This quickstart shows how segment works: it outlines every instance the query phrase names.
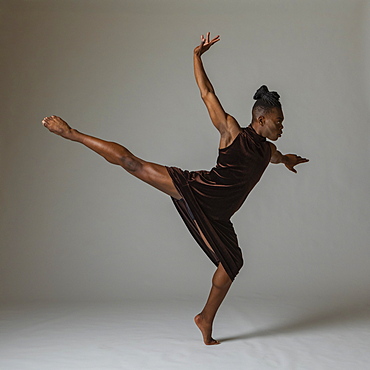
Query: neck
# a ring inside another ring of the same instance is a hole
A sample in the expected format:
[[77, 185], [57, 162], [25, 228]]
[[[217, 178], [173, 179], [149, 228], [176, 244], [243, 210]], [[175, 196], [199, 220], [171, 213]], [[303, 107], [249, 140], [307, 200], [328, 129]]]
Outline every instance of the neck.
[[262, 128], [261, 127], [258, 123], [259, 122], [253, 121], [252, 121], [251, 125], [253, 129], [254, 129], [256, 133], [263, 137], [265, 137], [262, 132]]

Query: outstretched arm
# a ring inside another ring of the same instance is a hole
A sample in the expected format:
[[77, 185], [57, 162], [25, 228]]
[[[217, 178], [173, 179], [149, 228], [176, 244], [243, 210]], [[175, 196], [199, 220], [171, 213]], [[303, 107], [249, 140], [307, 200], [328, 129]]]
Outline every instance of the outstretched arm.
[[222, 136], [226, 139], [230, 136], [232, 137], [237, 135], [240, 130], [240, 126], [234, 118], [225, 112], [220, 102], [215, 93], [215, 91], [205, 71], [201, 57], [203, 53], [210, 49], [211, 46], [220, 40], [219, 36], [217, 36], [211, 40], [209, 31], [206, 36], [207, 37], [201, 36], [201, 44], [194, 49], [194, 71], [196, 82], [198, 86], [203, 100], [208, 110], [212, 122]]
[[271, 143], [270, 142], [272, 153], [270, 161], [271, 163], [276, 164], [283, 163], [286, 167], [286, 168], [295, 173], [297, 173], [296, 169], [294, 167], [299, 164], [308, 162], [309, 160], [305, 158], [303, 158], [294, 154], [288, 154], [284, 155], [279, 151], [277, 149], [275, 145]]

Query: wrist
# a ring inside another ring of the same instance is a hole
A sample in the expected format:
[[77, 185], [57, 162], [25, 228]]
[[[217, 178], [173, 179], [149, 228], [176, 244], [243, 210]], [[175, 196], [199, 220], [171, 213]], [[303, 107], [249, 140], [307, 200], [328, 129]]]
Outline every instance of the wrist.
[[193, 52], [195, 58], [196, 57], [198, 58], [201, 59], [201, 55], [202, 55], [204, 51], [203, 52], [199, 46], [195, 48]]
[[282, 155], [281, 158], [281, 163], [286, 164], [287, 164], [288, 160], [288, 157], [286, 155]]

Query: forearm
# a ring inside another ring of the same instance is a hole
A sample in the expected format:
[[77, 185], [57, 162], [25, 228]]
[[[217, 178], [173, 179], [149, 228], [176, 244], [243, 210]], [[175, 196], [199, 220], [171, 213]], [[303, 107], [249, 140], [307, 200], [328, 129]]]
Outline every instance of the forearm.
[[198, 85], [202, 97], [206, 96], [209, 92], [214, 93], [214, 89], [205, 71], [201, 57], [201, 56], [196, 53], [194, 53], [194, 73], [197, 85]]
[[279, 164], [281, 163], [286, 164], [288, 159], [286, 155], [284, 155], [279, 151], [277, 149], [271, 158], [270, 162], [273, 164]]
[[295, 173], [297, 173], [297, 172], [294, 167], [299, 164], [308, 162], [309, 160], [296, 155], [297, 154], [289, 154], [283, 155], [280, 151], [276, 150], [275, 151], [270, 160], [271, 163], [276, 164], [283, 163], [286, 167], [289, 170]]

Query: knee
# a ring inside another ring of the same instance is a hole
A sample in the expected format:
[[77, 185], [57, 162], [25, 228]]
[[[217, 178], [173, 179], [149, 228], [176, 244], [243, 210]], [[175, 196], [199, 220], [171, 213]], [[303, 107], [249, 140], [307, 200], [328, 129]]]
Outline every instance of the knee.
[[124, 156], [119, 158], [121, 159], [119, 160], [122, 167], [126, 170], [130, 172], [135, 172], [141, 169], [142, 165], [140, 161], [132, 156]]
[[212, 280], [212, 285], [216, 288], [222, 290], [229, 288], [232, 283], [232, 281], [231, 279], [223, 268], [222, 269], [221, 271], [217, 271]]
[[224, 290], [229, 288], [231, 286], [232, 282], [232, 281], [229, 276], [228, 276], [223, 279], [213, 279], [212, 283], [213, 287], [214, 287], [220, 290]]

